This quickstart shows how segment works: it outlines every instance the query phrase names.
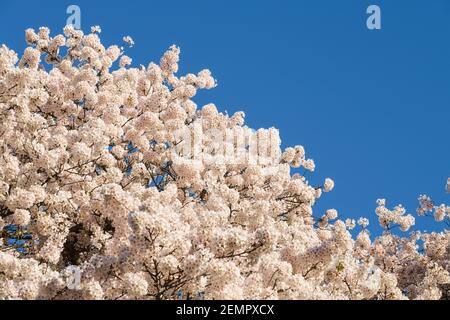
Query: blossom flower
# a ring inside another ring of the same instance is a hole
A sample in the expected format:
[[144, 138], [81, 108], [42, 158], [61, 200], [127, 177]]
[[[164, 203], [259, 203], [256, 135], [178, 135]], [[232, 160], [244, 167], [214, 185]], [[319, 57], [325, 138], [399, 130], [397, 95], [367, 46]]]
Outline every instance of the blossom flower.
[[128, 44], [129, 47], [133, 47], [134, 45], [135, 44], [133, 39], [129, 36], [125, 36], [124, 38], [123, 36], [123, 41]]
[[309, 159], [305, 161], [304, 160], [303, 166], [304, 166], [306, 170], [313, 172], [315, 169], [315, 165], [314, 160], [310, 159]]
[[35, 202], [35, 197], [33, 193], [23, 189], [19, 188], [15, 188], [10, 195], [6, 200], [5, 204], [10, 210], [14, 210], [18, 208], [21, 209], [28, 209], [32, 207]]
[[92, 26], [91, 29], [91, 33], [101, 33], [102, 30], [100, 26], [96, 25], [97, 26]]
[[27, 67], [31, 69], [37, 69], [40, 61], [41, 59], [41, 55], [40, 51], [31, 47], [27, 47], [20, 61], [20, 66], [25, 67]]
[[366, 218], [362, 217], [358, 219], [358, 225], [359, 225], [364, 228], [368, 228], [367, 227], [369, 224], [369, 220]]
[[122, 67], [122, 68], [127, 66], [131, 64], [132, 63], [132, 59], [130, 57], [126, 56], [122, 56], [119, 63], [120, 67]]
[[26, 41], [28, 45], [31, 45], [35, 43], [39, 40], [39, 37], [33, 29], [30, 28], [25, 31], [25, 35]]
[[406, 210], [400, 205], [396, 206], [393, 210], [389, 210], [389, 209], [385, 207], [385, 200], [383, 199], [376, 202], [380, 205], [376, 209], [376, 213], [379, 219], [380, 225], [385, 228], [389, 229], [393, 227], [394, 225], [398, 225], [402, 231], [408, 231], [415, 223], [415, 219], [412, 215], [406, 214]]
[[349, 218], [345, 220], [345, 224], [347, 228], [347, 229], [351, 230], [355, 228], [356, 224], [356, 221], [353, 219], [349, 219]]
[[336, 219], [338, 215], [337, 210], [333, 209], [330, 209], [326, 211], [326, 215], [328, 219], [332, 220]]
[[334, 186], [334, 181], [332, 179], [328, 178], [326, 178], [325, 181], [323, 189], [324, 189], [324, 192], [329, 192], [333, 190]]
[[142, 296], [146, 294], [148, 289], [148, 284], [146, 280], [140, 275], [136, 273], [128, 273], [124, 275], [124, 279], [126, 287], [126, 288], [130, 293], [131, 294], [135, 296]]
[[21, 209], [16, 209], [13, 216], [13, 222], [18, 225], [21, 226], [26, 226], [30, 223], [31, 217], [29, 211]]
[[418, 199], [420, 204], [420, 206], [417, 210], [418, 215], [424, 215], [427, 213], [432, 211], [434, 207], [434, 204], [430, 197], [429, 197], [425, 195], [421, 195]]
[[435, 209], [434, 217], [437, 222], [440, 222], [444, 220], [446, 216], [447, 211], [448, 213], [448, 208], [443, 204], [439, 206]]

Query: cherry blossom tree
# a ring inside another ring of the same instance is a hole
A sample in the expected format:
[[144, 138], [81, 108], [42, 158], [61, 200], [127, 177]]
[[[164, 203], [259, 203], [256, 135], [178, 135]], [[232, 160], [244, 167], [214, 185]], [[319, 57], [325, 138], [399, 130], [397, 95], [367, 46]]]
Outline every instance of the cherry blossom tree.
[[[388, 210], [385, 200], [378, 200], [376, 214], [385, 233], [371, 240], [367, 218], [339, 220], [337, 210], [331, 209], [321, 214], [312, 209], [323, 192], [332, 192], [334, 181], [326, 178], [322, 186], [311, 186], [304, 176], [293, 172], [294, 167], [314, 172], [315, 165], [301, 146], [281, 150], [278, 130], [273, 128], [254, 130], [245, 125], [243, 111], [230, 116], [219, 112], [213, 103], [199, 108], [193, 100], [198, 90], [215, 88], [216, 82], [209, 70], [177, 77], [180, 49], [172, 45], [159, 62], [135, 68], [120, 46], [103, 47], [99, 37], [100, 27], [93, 27], [88, 35], [69, 26], [62, 33], [51, 38], [49, 28], [26, 29], [27, 47], [21, 57], [4, 45], [0, 49], [0, 231], [0, 299], [449, 299], [450, 279], [450, 231], [426, 233], [414, 232], [403, 237], [391, 232], [396, 226], [406, 233], [416, 220], [400, 206]], [[447, 205], [436, 206], [428, 196], [421, 196], [417, 214], [430, 216], [449, 225], [450, 209]], [[122, 38], [130, 47], [135, 43], [129, 36]], [[79, 278], [75, 286], [69, 283], [74, 276]], [[360, 231], [353, 237], [351, 231], [355, 227]], [[450, 179], [446, 188], [450, 192]]]

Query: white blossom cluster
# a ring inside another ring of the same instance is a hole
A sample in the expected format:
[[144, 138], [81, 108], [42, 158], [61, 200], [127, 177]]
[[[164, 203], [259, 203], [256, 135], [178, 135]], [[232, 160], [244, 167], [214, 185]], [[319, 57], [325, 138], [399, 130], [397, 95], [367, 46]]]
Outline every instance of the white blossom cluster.
[[395, 206], [393, 210], [389, 210], [389, 209], [385, 207], [385, 199], [378, 199], [377, 202], [378, 206], [376, 209], [376, 213], [379, 219], [379, 222], [382, 227], [389, 229], [394, 226], [398, 225], [402, 231], [408, 231], [415, 223], [415, 219], [411, 214], [406, 214], [406, 209], [400, 205]]
[[433, 200], [429, 197], [425, 195], [421, 195], [418, 199], [421, 206], [417, 209], [418, 216], [430, 216], [434, 217], [435, 221], [440, 222], [445, 221], [448, 225], [450, 222], [450, 206], [443, 204], [438, 206], [434, 204]]
[[[314, 218], [313, 206], [323, 193], [332, 191], [335, 182], [328, 178], [321, 187], [311, 186], [303, 175], [290, 173], [292, 167], [315, 171], [315, 164], [301, 145], [281, 151], [278, 131], [274, 128], [253, 130], [245, 125], [243, 111], [228, 117], [211, 104], [198, 108], [193, 99], [198, 90], [215, 88], [216, 82], [209, 70], [177, 77], [180, 49], [172, 45], [159, 62], [138, 68], [130, 67], [132, 61], [119, 46], [104, 47], [99, 38], [101, 28], [95, 25], [87, 35], [68, 26], [62, 34], [51, 37], [48, 27], [26, 31], [27, 47], [21, 57], [5, 46], [0, 47], [0, 215], [0, 299], [176, 299], [181, 293], [184, 298], [194, 298], [200, 294], [207, 299], [447, 299], [450, 280], [450, 233], [414, 233], [407, 237], [396, 236], [388, 230], [397, 225], [406, 232], [415, 222], [401, 206], [389, 211], [381, 199], [376, 211], [381, 225], [389, 231], [372, 241], [366, 228], [370, 222], [365, 217], [358, 220], [361, 231], [354, 239], [349, 231], [358, 225], [354, 220], [339, 221], [337, 209], [330, 209], [320, 218]], [[31, 237], [25, 252], [7, 243], [12, 237], [21, 238]], [[423, 200], [424, 208], [435, 210], [438, 220], [449, 215], [448, 207], [431, 207]], [[67, 280], [72, 269], [79, 270], [80, 287], [69, 286]], [[131, 46], [135, 43], [129, 36], [123, 39]], [[186, 144], [194, 149], [195, 153], [187, 152]], [[193, 138], [201, 131], [200, 143]], [[222, 139], [230, 132], [232, 139]]]

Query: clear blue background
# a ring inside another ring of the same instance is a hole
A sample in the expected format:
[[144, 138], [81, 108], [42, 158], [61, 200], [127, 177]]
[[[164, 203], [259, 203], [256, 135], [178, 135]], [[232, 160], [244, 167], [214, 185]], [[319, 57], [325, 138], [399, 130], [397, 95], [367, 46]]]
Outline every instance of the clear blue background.
[[[219, 83], [218, 89], [200, 93], [196, 100], [199, 105], [214, 102], [222, 112], [246, 111], [248, 124], [253, 127], [274, 127], [280, 128], [284, 146], [304, 145], [308, 156], [316, 161], [317, 171], [307, 177], [314, 184], [321, 184], [325, 177], [332, 177], [336, 182], [335, 190], [321, 199], [316, 208], [320, 213], [331, 206], [339, 210], [341, 218], [367, 216], [372, 219], [370, 229], [379, 234], [374, 208], [376, 198], [388, 198], [388, 205], [402, 204], [411, 212], [416, 211], [418, 194], [427, 193], [438, 202], [448, 202], [449, 195], [444, 190], [446, 180], [450, 175], [450, 138], [450, 0], [415, 0], [377, 1], [373, 0], [245, 1], [196, 0], [192, 1], [41, 1], [1, 2], [0, 7], [0, 41], [22, 54], [25, 46], [23, 32], [26, 28], [46, 25], [59, 34], [66, 23], [68, 4], [78, 4], [82, 11], [82, 28], [86, 31], [93, 25], [101, 25], [105, 44], [121, 44], [122, 36], [131, 35], [137, 44], [127, 51], [137, 65], [157, 60], [170, 45], [176, 44], [182, 48], [181, 74], [210, 67]], [[371, 31], [366, 28], [366, 8], [372, 4], [380, 5], [382, 12], [382, 31]], [[444, 227], [426, 218], [418, 218], [418, 229], [440, 230]]]

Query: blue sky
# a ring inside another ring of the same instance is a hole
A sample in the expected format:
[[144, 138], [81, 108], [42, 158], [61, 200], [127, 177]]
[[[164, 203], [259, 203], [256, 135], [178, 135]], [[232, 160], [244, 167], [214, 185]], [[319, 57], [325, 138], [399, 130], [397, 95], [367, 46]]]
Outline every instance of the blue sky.
[[[122, 36], [131, 35], [137, 44], [127, 51], [137, 65], [159, 60], [164, 51], [173, 44], [180, 46], [183, 53], [180, 73], [193, 72], [209, 67], [220, 84], [216, 89], [200, 93], [195, 100], [200, 106], [213, 101], [221, 111], [245, 110], [247, 124], [254, 128], [275, 126], [280, 129], [284, 147], [303, 144], [308, 156], [315, 159], [317, 170], [307, 178], [314, 184], [320, 184], [326, 176], [336, 181], [336, 189], [321, 199], [316, 208], [320, 212], [331, 207], [336, 208], [342, 217], [368, 216], [371, 220], [370, 230], [379, 233], [374, 212], [376, 198], [387, 198], [389, 207], [400, 203], [412, 212], [417, 208], [417, 196], [425, 192], [439, 202], [449, 202], [443, 186], [450, 175], [450, 143], [449, 139], [450, 97], [450, 2], [446, 0], [415, 0], [377, 1], [373, 0], [245, 1], [230, 0], [160, 1], [72, 1], [42, 1], [1, 2], [0, 7], [0, 42], [21, 53], [25, 46], [23, 32], [28, 27], [48, 26], [55, 32], [60, 32], [67, 20], [66, 7], [71, 4], [80, 5], [82, 29], [88, 30], [91, 25], [101, 25], [105, 44], [121, 44]], [[366, 26], [366, 8], [373, 4], [379, 5], [382, 12], [382, 30], [368, 30]], [[418, 229], [439, 230], [443, 228], [427, 218], [418, 218]]]

